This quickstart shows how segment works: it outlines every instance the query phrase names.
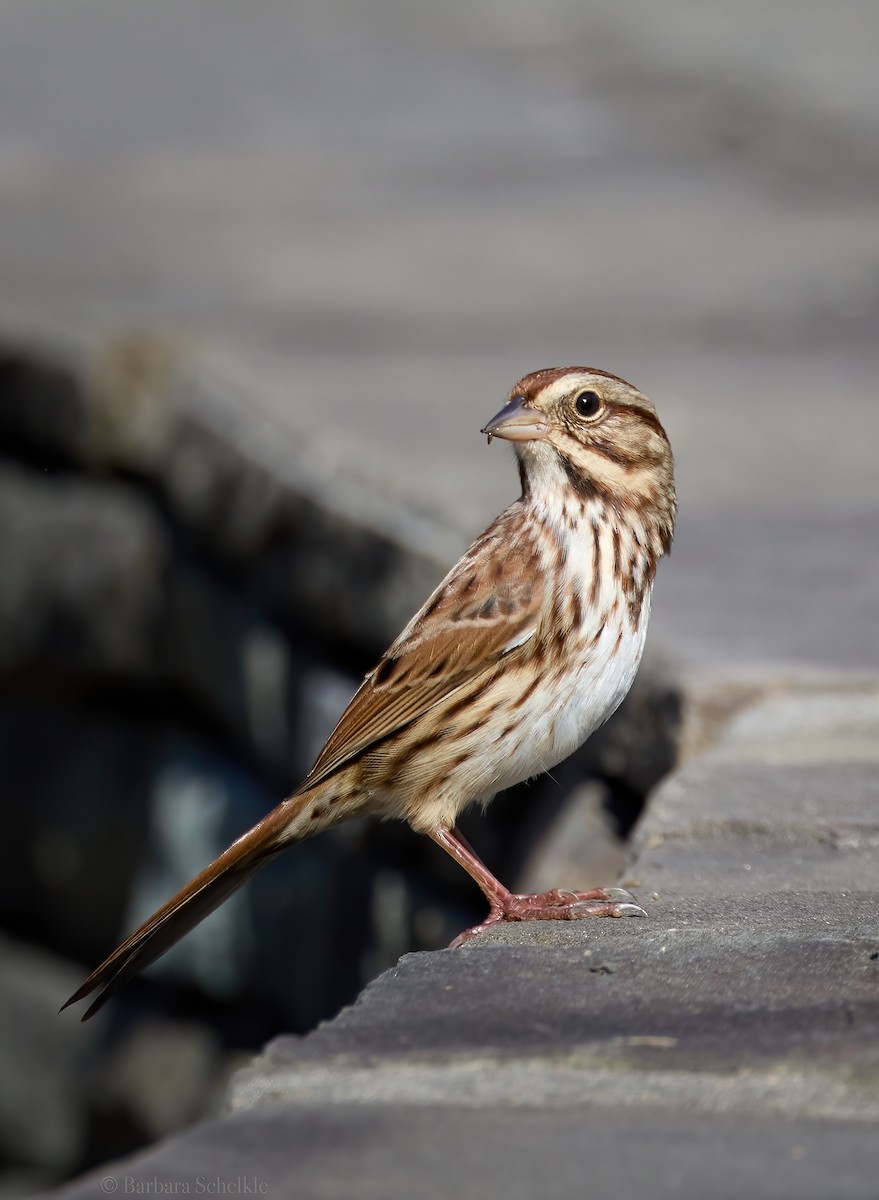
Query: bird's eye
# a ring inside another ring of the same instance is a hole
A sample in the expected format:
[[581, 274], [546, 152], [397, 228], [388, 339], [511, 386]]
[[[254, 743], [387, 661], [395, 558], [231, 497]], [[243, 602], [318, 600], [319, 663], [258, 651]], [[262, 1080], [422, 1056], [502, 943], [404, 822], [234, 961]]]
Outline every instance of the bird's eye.
[[599, 394], [594, 391], [583, 391], [577, 395], [574, 402], [577, 413], [582, 417], [593, 417], [600, 411], [602, 402]]

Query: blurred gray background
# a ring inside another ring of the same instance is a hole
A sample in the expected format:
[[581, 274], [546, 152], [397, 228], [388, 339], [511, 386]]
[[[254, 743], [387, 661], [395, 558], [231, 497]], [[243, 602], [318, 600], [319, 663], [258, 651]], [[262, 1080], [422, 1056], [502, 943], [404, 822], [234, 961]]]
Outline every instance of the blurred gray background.
[[[674, 752], [684, 674], [743, 679], [810, 672], [875, 672], [879, 663], [879, 222], [879, 10], [873, 2], [717, 0], [404, 3], [400, 0], [1, 0], [0, 36], [0, 749], [7, 834], [0, 855], [6, 994], [0, 996], [0, 1049], [17, 1081], [0, 1102], [0, 1152], [13, 1192], [50, 1181], [189, 1120], [212, 1102], [236, 1057], [278, 1028], [308, 1029], [408, 947], [442, 945], [475, 905], [469, 889], [404, 832], [353, 827], [302, 852], [94, 1028], [53, 1017], [56, 1006], [124, 931], [296, 783], [363, 671], [471, 537], [517, 492], [510, 455], [477, 434], [519, 375], [542, 366], [585, 363], [626, 376], [654, 398], [677, 453], [681, 515], [677, 544], [657, 586], [649, 676], [620, 724], [561, 788], [573, 796], [586, 780], [619, 841]], [[522, 868], [535, 789], [472, 834], [497, 867]], [[597, 833], [596, 873], [621, 864]]]
[[717, 624], [711, 605], [723, 605], [730, 654], [858, 661], [862, 652], [825, 618], [831, 600], [800, 551], [783, 565], [763, 551], [760, 562], [789, 572], [789, 605], [815, 618], [798, 640], [779, 597], [767, 597], [766, 641], [726, 599], [730, 579], [759, 588], [738, 545], [716, 547], [705, 522], [733, 511], [782, 543], [793, 530], [816, 552], [836, 545], [840, 525], [877, 505], [875, 370], [877, 356], [879, 127], [875, 5], [848, 0], [835, 4], [574, 2], [445, 4], [180, 1], [8, 0], [0, 7], [0, 317], [11, 327], [97, 335], [142, 326], [170, 329], [242, 383], [251, 411], [293, 435], [328, 443], [332, 454], [423, 504], [454, 511], [469, 533], [510, 496], [513, 476], [501, 450], [488, 455], [475, 432], [518, 375], [542, 365], [581, 361], [626, 375], [656, 399], [677, 448], [684, 525], [717, 568], [691, 579], [688, 563], [667, 581], [678, 605], [660, 605], [656, 621], [696, 655], [708, 652]]

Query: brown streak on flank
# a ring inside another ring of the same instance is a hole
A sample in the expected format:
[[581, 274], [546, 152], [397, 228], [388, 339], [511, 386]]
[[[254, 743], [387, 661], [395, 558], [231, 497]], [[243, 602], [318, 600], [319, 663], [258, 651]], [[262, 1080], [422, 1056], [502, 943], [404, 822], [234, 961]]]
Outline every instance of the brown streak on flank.
[[597, 602], [600, 589], [601, 548], [600, 543], [600, 528], [597, 522], [592, 522], [593, 543], [592, 566], [592, 578], [590, 586], [589, 599], [590, 606], [594, 606]]
[[464, 726], [457, 730], [456, 736], [462, 738], [467, 738], [484, 729], [485, 723], [481, 717], [468, 725]]
[[570, 635], [570, 631], [566, 627], [563, 622], [560, 622], [555, 634], [554, 643], [555, 655], [557, 659], [564, 659], [566, 649]]
[[528, 686], [515, 700], [512, 705], [513, 709], [518, 709], [524, 706], [533, 694], [541, 684], [541, 678], [539, 674], [535, 674], [532, 680]]
[[613, 573], [616, 580], [620, 579], [622, 570], [622, 554], [620, 529], [618, 525], [614, 525], [612, 532], [613, 562]]
[[443, 722], [447, 722], [451, 720], [460, 713], [465, 711], [472, 706], [473, 700], [473, 693], [472, 689], [468, 689], [464, 695], [460, 696], [445, 709], [442, 712], [441, 717]]
[[[448, 723], [450, 718], [472, 707], [473, 695], [469, 695], [463, 703], [459, 701], [448, 710], [438, 714], [438, 719], [431, 732], [425, 733], [414, 741], [401, 746], [401, 752], [389, 765], [388, 770], [392, 773], [402, 774], [407, 764], [413, 761], [423, 752], [438, 748], [447, 738], [452, 737], [457, 741], [463, 736], [482, 727], [484, 723], [481, 717], [470, 729], [451, 728]], [[455, 766], [472, 757], [472, 750], [461, 751], [459, 758], [453, 760]]]
[[555, 588], [552, 599], [552, 608], [549, 626], [551, 633], [551, 643], [553, 652], [556, 656], [563, 655], [569, 633], [565, 618], [566, 589], [562, 586]]
[[633, 632], [637, 632], [638, 627], [640, 620], [641, 611], [643, 606], [643, 591], [639, 591], [629, 602], [628, 608], [630, 623]]
[[310, 821], [319, 821], [323, 819], [327, 816], [329, 809], [324, 806], [318, 805], [310, 812]]
[[574, 631], [578, 630], [582, 624], [583, 620], [583, 610], [579, 590], [575, 585], [571, 590], [571, 624]]
[[384, 777], [385, 787], [392, 782], [399, 783], [400, 777], [407, 764], [412, 761], [412, 757], [424, 750], [428, 750], [436, 746], [441, 735], [435, 732], [424, 736], [406, 746], [402, 753], [388, 764], [387, 771]]

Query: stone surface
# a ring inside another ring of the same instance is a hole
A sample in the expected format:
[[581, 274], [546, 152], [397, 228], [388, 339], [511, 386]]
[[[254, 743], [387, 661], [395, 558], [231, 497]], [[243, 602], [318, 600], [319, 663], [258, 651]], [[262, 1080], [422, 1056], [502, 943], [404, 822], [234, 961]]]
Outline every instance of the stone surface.
[[[553, 1179], [573, 1178], [589, 1164], [590, 1178], [664, 1194], [870, 1196], [875, 1180], [875, 1141], [879, 1115], [879, 887], [875, 850], [879, 840], [876, 764], [844, 755], [873, 724], [872, 690], [853, 683], [849, 690], [775, 692], [741, 709], [717, 743], [662, 784], [640, 822], [630, 871], [649, 918], [498, 926], [461, 950], [409, 956], [367, 988], [356, 1004], [304, 1039], [281, 1037], [233, 1081], [232, 1114], [142, 1158], [106, 1169], [115, 1181], [252, 1178], [302, 1194], [405, 1195], [417, 1176], [420, 1195], [446, 1195], [451, 1184], [517, 1196], [534, 1163], [555, 1163]], [[99, 1195], [100, 1181], [92, 1176], [63, 1194], [78, 1197]], [[833, 861], [836, 881], [826, 881], [821, 855]], [[777, 762], [765, 750], [778, 742], [787, 753]]]
[[875, 687], [797, 693], [769, 696], [738, 715], [720, 741], [701, 758], [687, 765], [658, 789], [634, 840], [639, 870], [648, 873], [658, 890], [690, 895], [729, 889], [754, 897], [766, 892], [875, 891], [879, 885], [875, 735], [879, 728], [879, 704]]
[[865, 765], [875, 760], [879, 743], [879, 691], [875, 684], [856, 689], [841, 684], [837, 690], [803, 691], [769, 696], [741, 713], [726, 730], [721, 744], [712, 751], [711, 761], [735, 760], [774, 763], [789, 761], [801, 763], [856, 760]]
[[515, 1103], [508, 1081], [530, 1075], [541, 1104], [583, 1103], [599, 1091], [608, 1103], [649, 1106], [686, 1092], [704, 1109], [736, 1107], [737, 1082], [746, 1081], [737, 1101], [747, 1106], [762, 1089], [770, 1106], [805, 1115], [838, 1112], [848, 1085], [847, 1113], [869, 1107], [871, 1120], [879, 1119], [879, 1061], [869, 1047], [879, 1021], [879, 966], [871, 957], [879, 948], [879, 912], [875, 890], [837, 895], [758, 895], [733, 904], [730, 893], [715, 899], [647, 900], [649, 919], [618, 922], [549, 923], [545, 930], [511, 925], [485, 936], [484, 943], [462, 951], [409, 957], [365, 990], [357, 1005], [303, 1040], [281, 1039], [236, 1084], [232, 1102], [240, 1108], [271, 1100], [346, 1099], [423, 1102], [433, 1091], [453, 1104], [459, 1091], [473, 1103]]
[[811, 755], [807, 763], [692, 763], [674, 776], [653, 798], [649, 818], [642, 827], [640, 839], [649, 849], [672, 839], [692, 842], [714, 836], [765, 836], [785, 839], [790, 842], [826, 841], [855, 849], [860, 832], [868, 838], [875, 825], [877, 771], [874, 761], [815, 762]]
[[745, 1115], [731, 1119], [710, 1114], [652, 1111], [636, 1119], [604, 1108], [598, 1094], [587, 1108], [532, 1109], [525, 1103], [500, 1109], [398, 1105], [376, 1108], [360, 1105], [293, 1107], [261, 1114], [245, 1113], [200, 1128], [133, 1163], [113, 1164], [55, 1194], [73, 1200], [107, 1195], [109, 1179], [119, 1192], [165, 1188], [227, 1187], [239, 1194], [291, 1195], [307, 1200], [343, 1195], [354, 1200], [382, 1200], [387, 1196], [439, 1198], [451, 1193], [474, 1200], [490, 1195], [519, 1200], [576, 1195], [647, 1195], [663, 1200], [709, 1195], [724, 1200], [738, 1200], [743, 1195], [779, 1200], [794, 1196], [807, 1200], [871, 1200], [875, 1195], [875, 1128], [866, 1122], [846, 1124]]

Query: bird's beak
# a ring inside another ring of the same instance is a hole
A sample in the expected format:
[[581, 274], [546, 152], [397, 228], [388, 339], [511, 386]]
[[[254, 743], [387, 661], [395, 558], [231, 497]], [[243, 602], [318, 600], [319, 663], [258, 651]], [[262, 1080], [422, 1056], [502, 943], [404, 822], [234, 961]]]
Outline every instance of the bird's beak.
[[543, 439], [548, 435], [549, 427], [545, 415], [538, 410], [527, 406], [523, 397], [513, 397], [486, 425], [481, 432], [487, 435], [489, 444], [494, 436], [515, 442]]

